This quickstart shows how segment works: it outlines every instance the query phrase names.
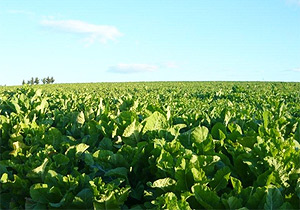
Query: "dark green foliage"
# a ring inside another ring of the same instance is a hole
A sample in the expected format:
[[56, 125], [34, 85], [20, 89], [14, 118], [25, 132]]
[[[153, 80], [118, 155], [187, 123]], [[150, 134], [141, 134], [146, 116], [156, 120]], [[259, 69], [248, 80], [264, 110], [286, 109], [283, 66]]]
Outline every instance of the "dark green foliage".
[[[37, 86], [40, 82], [40, 81], [44, 84], [53, 84], [55, 80], [53, 77], [49, 77], [49, 76], [46, 78], [40, 79], [37, 77], [33, 78], [32, 76], [31, 80], [29, 80], [28, 79], [27, 84], [32, 85], [36, 84]], [[24, 79], [22, 82], [22, 85], [25, 85], [26, 84]]]
[[[167, 209], [239, 209], [244, 207], [248, 209], [298, 209], [300, 196], [300, 111], [300, 83], [294, 83], [171, 82], [157, 82], [153, 83], [124, 83], [78, 84], [44, 86], [0, 87], [0, 209]], [[43, 78], [42, 83], [54, 83], [54, 78]]]

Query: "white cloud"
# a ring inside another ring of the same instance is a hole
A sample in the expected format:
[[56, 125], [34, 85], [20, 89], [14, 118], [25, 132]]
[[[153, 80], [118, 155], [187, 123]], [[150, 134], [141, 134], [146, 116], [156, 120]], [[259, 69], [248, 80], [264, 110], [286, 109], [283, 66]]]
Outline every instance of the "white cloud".
[[8, 10], [7, 13], [12, 14], [18, 14], [30, 16], [34, 16], [36, 14], [34, 13], [29, 11], [21, 10]]
[[55, 16], [51, 15], [46, 15], [48, 16], [43, 15], [42, 17], [45, 21], [46, 19], [49, 20], [54, 20], [55, 18]]
[[44, 26], [55, 30], [72, 33], [86, 35], [85, 41], [89, 44], [93, 43], [96, 41], [100, 41], [101, 43], [105, 43], [109, 40], [116, 40], [116, 38], [122, 36], [122, 34], [116, 27], [108, 25], [97, 25], [88, 23], [83, 21], [75, 20], [43, 20], [39, 23]]
[[178, 64], [174, 63], [176, 62], [170, 61], [168, 62], [166, 62], [162, 64], [162, 66], [167, 68], [174, 69], [179, 68]]
[[293, 68], [295, 69], [291, 69], [291, 71], [296, 72], [300, 72], [300, 68]]
[[290, 69], [282, 70], [282, 72], [295, 72], [300, 73], [300, 68], [292, 68]]
[[154, 65], [144, 64], [117, 64], [119, 65], [110, 66], [108, 70], [109, 72], [116, 73], [120, 73], [125, 74], [132, 73], [149, 72], [154, 72], [158, 67]]

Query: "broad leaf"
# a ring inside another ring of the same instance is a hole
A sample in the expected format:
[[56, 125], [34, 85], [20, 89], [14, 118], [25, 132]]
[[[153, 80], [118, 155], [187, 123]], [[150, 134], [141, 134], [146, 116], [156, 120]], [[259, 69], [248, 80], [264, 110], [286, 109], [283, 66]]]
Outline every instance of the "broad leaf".
[[264, 209], [269, 210], [279, 209], [283, 203], [283, 198], [281, 192], [280, 193], [279, 189], [272, 187], [273, 188], [268, 188], [266, 199], [266, 202], [264, 206]]

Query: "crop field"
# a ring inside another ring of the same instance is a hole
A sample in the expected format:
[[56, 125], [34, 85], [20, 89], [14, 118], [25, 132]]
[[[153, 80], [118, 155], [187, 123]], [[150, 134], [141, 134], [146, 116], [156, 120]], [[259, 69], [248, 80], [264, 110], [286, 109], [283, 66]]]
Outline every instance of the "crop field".
[[0, 87], [0, 209], [170, 209], [298, 209], [300, 201], [300, 83], [252, 82], [141, 82], [135, 83], [54, 84], [50, 85], [25, 85], [17, 87]]

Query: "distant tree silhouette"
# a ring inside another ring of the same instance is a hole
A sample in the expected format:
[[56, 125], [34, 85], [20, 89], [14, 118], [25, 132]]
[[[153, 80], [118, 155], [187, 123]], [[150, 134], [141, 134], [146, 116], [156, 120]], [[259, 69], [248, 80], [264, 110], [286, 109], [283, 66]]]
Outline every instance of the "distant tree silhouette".
[[46, 83], [49, 84], [50, 84], [50, 79], [49, 75], [46, 79]]
[[[29, 81], [28, 79], [27, 84], [33, 85], [35, 84], [39, 84], [40, 82], [40, 81], [44, 84], [52, 84], [56, 81], [55, 80], [52, 75], [52, 77], [47, 76], [49, 77], [47, 77], [42, 79], [40, 79], [37, 77], [34, 78], [33, 76]], [[26, 84], [25, 80], [23, 80], [22, 83], [22, 85]]]
[[34, 81], [35, 84], [39, 84], [39, 78], [37, 76]]
[[33, 85], [34, 85], [34, 78], [32, 77], [30, 81], [30, 84]]

